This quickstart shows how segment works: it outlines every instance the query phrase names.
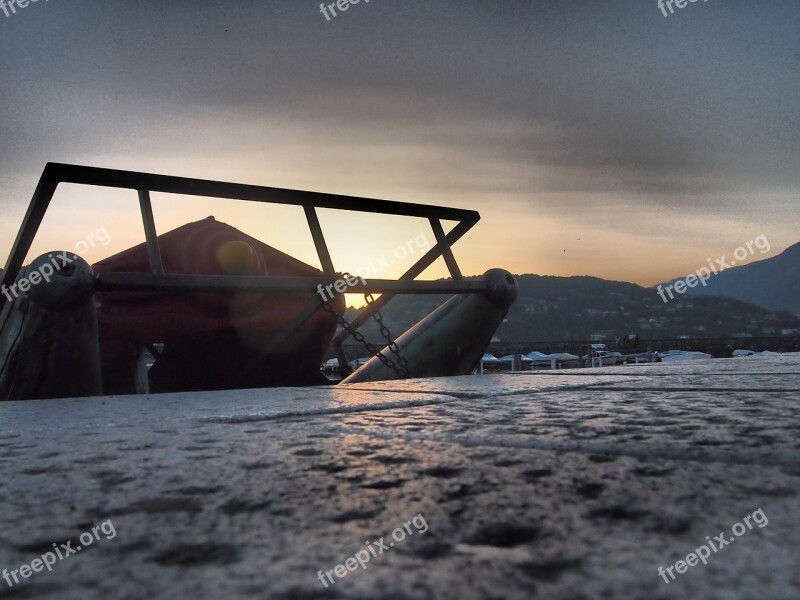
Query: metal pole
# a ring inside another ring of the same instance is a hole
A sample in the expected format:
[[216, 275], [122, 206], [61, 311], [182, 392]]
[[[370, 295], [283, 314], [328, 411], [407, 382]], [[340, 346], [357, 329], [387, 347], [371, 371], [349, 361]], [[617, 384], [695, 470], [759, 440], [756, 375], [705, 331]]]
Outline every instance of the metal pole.
[[321, 227], [315, 208], [313, 206], [305, 205], [304, 209], [307, 220], [318, 255], [324, 272], [329, 275], [335, 274], [335, 270]]
[[451, 245], [447, 244], [444, 232], [440, 220], [435, 218], [430, 218], [429, 220], [436, 239], [437, 243], [443, 246], [443, 250], [442, 255], [453, 279], [461, 279], [462, 275], [452, 251]]
[[164, 275], [164, 270], [158, 242], [151, 202], [148, 189], [139, 189], [138, 192], [140, 205], [145, 233], [148, 252], [148, 257], [152, 273], [156, 275]]

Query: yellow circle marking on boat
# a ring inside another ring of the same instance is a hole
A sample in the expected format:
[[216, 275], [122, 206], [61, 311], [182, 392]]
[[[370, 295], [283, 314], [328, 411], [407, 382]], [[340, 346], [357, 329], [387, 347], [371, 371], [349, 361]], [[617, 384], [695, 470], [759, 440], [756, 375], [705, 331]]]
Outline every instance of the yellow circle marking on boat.
[[248, 275], [254, 273], [257, 265], [257, 260], [256, 255], [252, 247], [248, 243], [241, 241], [236, 240], [223, 243], [218, 249], [216, 257], [219, 264], [225, 272], [231, 275]]

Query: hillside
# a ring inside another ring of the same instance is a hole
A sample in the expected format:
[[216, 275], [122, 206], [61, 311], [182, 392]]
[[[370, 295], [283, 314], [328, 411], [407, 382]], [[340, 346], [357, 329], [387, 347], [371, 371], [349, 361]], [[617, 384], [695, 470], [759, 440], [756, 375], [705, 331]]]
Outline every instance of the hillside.
[[689, 289], [686, 295], [699, 296], [726, 296], [773, 310], [788, 310], [800, 316], [800, 243], [796, 243], [777, 256], [745, 265], [729, 268], [710, 278], [706, 287], [700, 286]]
[[[521, 275], [518, 279], [520, 287], [520, 296], [509, 313], [506, 324], [502, 325], [496, 335], [503, 341], [513, 342], [534, 341], [567, 341], [597, 339], [612, 341], [627, 334], [637, 334], [642, 338], [671, 339], [683, 337], [696, 338], [743, 337], [800, 333], [800, 318], [786, 311], [776, 312], [731, 298], [703, 296], [677, 299], [665, 304], [653, 289], [624, 282], [609, 281], [592, 277], [564, 277]], [[444, 301], [445, 297], [404, 296], [395, 298], [382, 313], [396, 336]], [[370, 339], [377, 339], [374, 326], [364, 328]]]

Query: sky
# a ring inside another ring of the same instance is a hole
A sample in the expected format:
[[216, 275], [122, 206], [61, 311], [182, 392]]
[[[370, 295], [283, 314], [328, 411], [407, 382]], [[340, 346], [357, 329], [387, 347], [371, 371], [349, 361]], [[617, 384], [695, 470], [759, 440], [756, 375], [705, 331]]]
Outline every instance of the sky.
[[[42, 0], [0, 15], [0, 255], [7, 256], [45, 163], [60, 162], [477, 209], [483, 219], [453, 249], [465, 275], [501, 266], [513, 272], [563, 276], [586, 275], [650, 285], [687, 274], [763, 234], [771, 249], [747, 260], [768, 258], [800, 240], [800, 3], [790, 0], [761, 3], [732, 0], [690, 3], [665, 17], [655, 0], [577, 1], [363, 0], [328, 20], [317, 2], [302, 0], [159, 1], [151, 0]], [[61, 186], [28, 258], [55, 249], [86, 248], [90, 262], [145, 240], [134, 192]], [[338, 270], [355, 271], [364, 264], [383, 264], [379, 277], [398, 277], [421, 251], [420, 239], [434, 240], [426, 221], [323, 211], [320, 217]], [[319, 265], [300, 209], [155, 194], [153, 202], [159, 234], [209, 214], [311, 264]], [[428, 279], [447, 275], [441, 260], [424, 274]], [[107, 244], [81, 244], [102, 230]], [[395, 261], [398, 246], [414, 249]]]

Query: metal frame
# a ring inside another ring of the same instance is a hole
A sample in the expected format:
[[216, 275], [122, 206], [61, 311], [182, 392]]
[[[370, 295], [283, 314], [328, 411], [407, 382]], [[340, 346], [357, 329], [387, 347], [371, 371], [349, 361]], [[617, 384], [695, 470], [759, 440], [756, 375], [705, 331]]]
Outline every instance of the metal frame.
[[[247, 289], [270, 293], [314, 291], [319, 284], [326, 285], [335, 281], [337, 276], [317, 214], [319, 208], [423, 218], [428, 219], [436, 240], [435, 244], [397, 280], [371, 280], [348, 287], [350, 292], [381, 293], [379, 299], [363, 309], [352, 323], [356, 330], [397, 294], [443, 294], [476, 293], [485, 289], [481, 280], [464, 280], [452, 251], [452, 245], [467, 233], [481, 218], [477, 211], [445, 207], [305, 191], [161, 175], [47, 162], [6, 264], [1, 283], [9, 287], [16, 279], [58, 185], [64, 183], [136, 190], [138, 194], [150, 265], [152, 273], [106, 273], [97, 277], [97, 290], [144, 290], [197, 291]], [[195, 276], [164, 273], [150, 198], [150, 192], [156, 192], [302, 206], [325, 277], [281, 277]], [[265, 355], [281, 344], [321, 307], [322, 299], [316, 293], [314, 298], [297, 317], [260, 355]], [[442, 256], [452, 277], [451, 281], [415, 281], [416, 277]], [[342, 362], [344, 355], [341, 344], [350, 334], [342, 332], [332, 341]], [[445, 235], [441, 220], [457, 221], [457, 225]]]

